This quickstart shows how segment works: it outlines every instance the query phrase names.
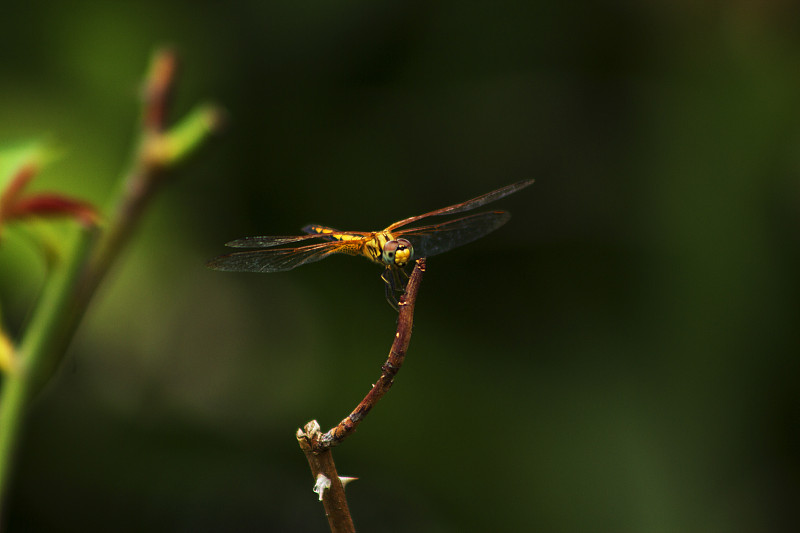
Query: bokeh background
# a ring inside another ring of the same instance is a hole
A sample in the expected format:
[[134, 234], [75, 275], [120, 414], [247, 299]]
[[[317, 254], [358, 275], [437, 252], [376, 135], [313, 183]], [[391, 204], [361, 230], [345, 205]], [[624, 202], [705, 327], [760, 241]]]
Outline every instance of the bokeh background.
[[[429, 260], [408, 358], [393, 388], [355, 435], [334, 451], [340, 473], [361, 478], [348, 488], [352, 513], [361, 532], [544, 531], [550, 532], [783, 531], [798, 523], [800, 299], [800, 8], [791, 1], [517, 2], [144, 2], [31, 2], [5, 6], [0, 41], [0, 142], [49, 138], [65, 152], [35, 183], [107, 204], [130, 155], [136, 127], [138, 87], [153, 49], [166, 43], [179, 49], [184, 68], [173, 112], [178, 118], [200, 101], [215, 101], [228, 111], [227, 130], [175, 173], [95, 301], [62, 369], [31, 411], [6, 518], [8, 531], [327, 531], [327, 525], [293, 431], [314, 417], [327, 429], [346, 415], [377, 377], [394, 335], [395, 316], [384, 300], [379, 268], [360, 259], [338, 257], [278, 275], [209, 272], [203, 265], [231, 239], [256, 234], [293, 234], [309, 222], [367, 231], [533, 176], [537, 184], [492, 206], [513, 212], [511, 223], [485, 239]], [[20, 336], [42, 282], [44, 263], [24, 237], [10, 227], [0, 249], [0, 295], [6, 328]]]

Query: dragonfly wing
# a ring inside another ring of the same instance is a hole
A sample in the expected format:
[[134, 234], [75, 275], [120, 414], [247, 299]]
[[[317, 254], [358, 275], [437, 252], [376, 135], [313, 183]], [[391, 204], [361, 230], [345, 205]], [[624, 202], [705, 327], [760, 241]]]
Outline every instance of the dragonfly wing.
[[395, 235], [409, 240], [414, 248], [414, 257], [420, 258], [436, 255], [450, 250], [478, 239], [497, 229], [510, 219], [510, 213], [501, 211], [495, 211], [475, 214], [439, 224], [413, 228], [395, 233]]
[[295, 248], [282, 248], [237, 252], [217, 257], [207, 263], [208, 267], [215, 270], [242, 272], [277, 272], [290, 270], [302, 265], [318, 261], [337, 251], [340, 247], [337, 242], [326, 242]]
[[237, 248], [264, 248], [298, 242], [309, 239], [322, 237], [319, 235], [300, 235], [298, 236], [260, 236], [243, 238], [228, 242], [225, 246]]
[[408, 218], [395, 223], [388, 227], [385, 231], [392, 231], [424, 218], [431, 216], [450, 215], [474, 209], [507, 196], [533, 184], [534, 180], [530, 179], [521, 181], [482, 195], [462, 203], [439, 209], [420, 215]]

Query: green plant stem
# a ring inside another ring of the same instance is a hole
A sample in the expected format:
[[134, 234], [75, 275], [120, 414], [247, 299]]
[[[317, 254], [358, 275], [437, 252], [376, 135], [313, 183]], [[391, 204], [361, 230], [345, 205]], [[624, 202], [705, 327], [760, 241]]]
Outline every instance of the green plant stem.
[[57, 369], [72, 338], [96, 291], [143, 211], [149, 188], [143, 185], [153, 181], [146, 178], [145, 165], [138, 159], [124, 180], [119, 202], [109, 225], [101, 238], [97, 236], [97, 230], [84, 230], [78, 235], [48, 279], [17, 354], [18, 368], [6, 377], [0, 397], [0, 522], [3, 517], [2, 509], [12, 473], [11, 469], [24, 418], [31, 400], [44, 386]]
[[7, 374], [0, 395], [0, 523], [3, 517], [4, 503], [8, 492], [15, 452], [19, 442], [25, 415], [32, 399], [56, 371], [71, 340], [96, 291], [125, 246], [155, 193], [164, 180], [164, 172], [194, 151], [219, 125], [219, 112], [208, 106], [202, 106], [172, 130], [165, 132], [164, 123], [168, 98], [174, 83], [176, 59], [173, 52], [166, 50], [155, 53], [145, 84], [142, 129], [131, 167], [125, 175], [107, 226], [100, 236], [98, 229], [84, 229], [77, 237], [49, 276], [17, 354], [17, 369]]
[[23, 341], [18, 351], [18, 364], [15, 370], [6, 375], [0, 399], [0, 502], [5, 500], [11, 474], [11, 469], [24, 417], [31, 399], [53, 372], [58, 361], [50, 355], [67, 342], [77, 322], [74, 305], [74, 297], [78, 288], [77, 282], [81, 275], [88, 251], [95, 240], [95, 231], [84, 230], [77, 237], [65, 259], [52, 273], [47, 282]]

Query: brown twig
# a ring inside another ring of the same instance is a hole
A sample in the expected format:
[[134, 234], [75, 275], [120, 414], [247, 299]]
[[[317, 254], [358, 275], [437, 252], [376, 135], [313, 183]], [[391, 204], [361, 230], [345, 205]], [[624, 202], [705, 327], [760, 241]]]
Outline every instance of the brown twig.
[[353, 411], [334, 428], [325, 433], [316, 444], [315, 450], [321, 451], [336, 445], [353, 432], [360, 423], [379, 400], [391, 387], [395, 376], [402, 366], [411, 336], [414, 311], [418, 289], [425, 269], [425, 258], [421, 258], [417, 262], [399, 304], [398, 324], [396, 334], [387, 360], [381, 368], [382, 374], [369, 392]]
[[[352, 521], [344, 494], [343, 484], [336, 471], [330, 448], [342, 442], [344, 438], [351, 434], [385, 393], [391, 388], [395, 376], [402, 366], [410, 340], [417, 294], [425, 268], [425, 258], [418, 259], [405, 290], [399, 302], [399, 309], [397, 330], [387, 360], [381, 367], [381, 376], [364, 398], [349, 415], [335, 427], [323, 435], [316, 420], [309, 422], [303, 430], [299, 429], [296, 435], [301, 448], [306, 456], [313, 474], [318, 484], [315, 490], [319, 490], [332, 532], [349, 532], [354, 530]], [[319, 485], [320, 480], [330, 482], [329, 487]]]
[[313, 443], [318, 442], [321, 435], [319, 423], [315, 420], [306, 424], [303, 430], [298, 429], [296, 438], [307, 459], [316, 484], [315, 491], [319, 493], [328, 519], [330, 529], [332, 533], [350, 533], [355, 531], [352, 519], [344, 492], [344, 487], [335, 466], [330, 449], [320, 452], [313, 451]]

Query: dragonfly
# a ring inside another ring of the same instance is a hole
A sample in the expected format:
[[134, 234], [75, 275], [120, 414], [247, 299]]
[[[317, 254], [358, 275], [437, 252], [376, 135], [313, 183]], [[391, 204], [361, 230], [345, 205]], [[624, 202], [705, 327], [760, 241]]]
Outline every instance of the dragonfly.
[[[342, 231], [326, 226], [311, 224], [303, 228], [304, 235], [286, 236], [261, 236], [241, 238], [225, 244], [229, 247], [249, 250], [236, 252], [216, 257], [206, 264], [213, 270], [241, 272], [278, 272], [291, 270], [299, 266], [319, 261], [335, 254], [361, 256], [385, 267], [381, 277], [384, 281], [387, 301], [397, 310], [397, 301], [393, 294], [404, 291], [404, 280], [408, 277], [404, 268], [418, 258], [433, 256], [474, 241], [496, 230], [509, 220], [510, 214], [504, 211], [491, 211], [472, 214], [439, 223], [409, 226], [427, 218], [458, 214], [472, 210], [517, 192], [535, 181], [531, 179], [517, 182], [460, 203], [401, 220], [377, 232]], [[298, 245], [315, 240], [323, 241]]]

